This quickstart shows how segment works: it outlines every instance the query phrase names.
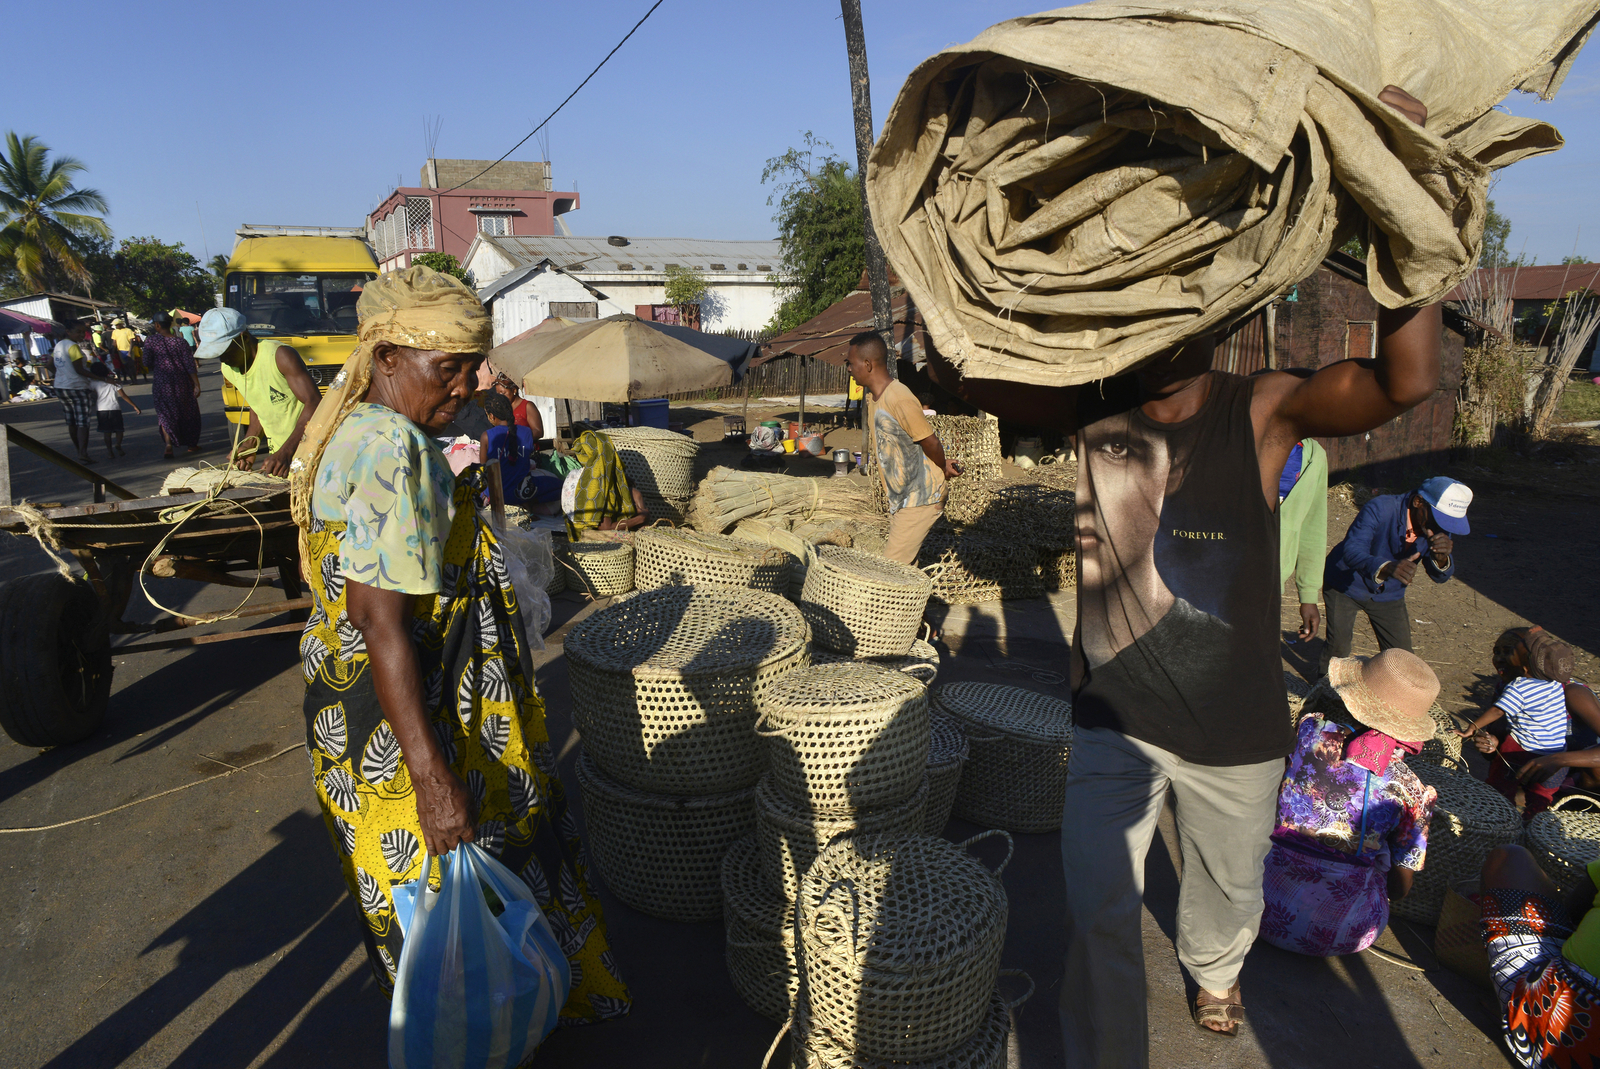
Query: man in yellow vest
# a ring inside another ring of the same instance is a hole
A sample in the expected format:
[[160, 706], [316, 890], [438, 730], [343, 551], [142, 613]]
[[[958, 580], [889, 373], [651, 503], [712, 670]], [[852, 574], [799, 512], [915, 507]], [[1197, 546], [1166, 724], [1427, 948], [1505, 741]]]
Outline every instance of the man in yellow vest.
[[[261, 441], [263, 434], [269, 454], [260, 469], [266, 474], [286, 477], [295, 451], [321, 397], [297, 350], [268, 338], [264, 345], [245, 329], [245, 318], [234, 308], [216, 308], [206, 311], [200, 324], [196, 359], [222, 358], [221, 373], [239, 392], [252, 413], [247, 434]], [[233, 461], [240, 470], [250, 470], [254, 461], [253, 453], [249, 452]]]

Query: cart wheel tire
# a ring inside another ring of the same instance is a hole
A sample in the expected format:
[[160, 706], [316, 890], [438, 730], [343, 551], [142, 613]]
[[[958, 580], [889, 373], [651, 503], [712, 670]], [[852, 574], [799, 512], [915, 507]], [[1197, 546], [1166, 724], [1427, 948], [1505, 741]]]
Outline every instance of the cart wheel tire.
[[40, 747], [63, 745], [84, 740], [99, 728], [106, 712], [113, 673], [108, 630], [97, 595], [88, 583], [53, 573], [25, 577], [0, 586], [0, 728], [20, 745]]

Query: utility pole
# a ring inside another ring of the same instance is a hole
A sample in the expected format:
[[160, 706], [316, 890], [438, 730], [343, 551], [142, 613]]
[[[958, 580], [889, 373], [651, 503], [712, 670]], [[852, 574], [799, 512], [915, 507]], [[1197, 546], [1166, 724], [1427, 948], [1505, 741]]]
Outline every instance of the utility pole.
[[896, 377], [896, 348], [893, 337], [891, 302], [886, 258], [874, 228], [867, 199], [865, 181], [868, 161], [873, 141], [869, 78], [860, 0], [841, 0], [841, 5], [850, 71], [854, 124], [864, 228], [866, 269], [876, 329], [883, 337], [889, 352], [888, 369], [891, 377]]

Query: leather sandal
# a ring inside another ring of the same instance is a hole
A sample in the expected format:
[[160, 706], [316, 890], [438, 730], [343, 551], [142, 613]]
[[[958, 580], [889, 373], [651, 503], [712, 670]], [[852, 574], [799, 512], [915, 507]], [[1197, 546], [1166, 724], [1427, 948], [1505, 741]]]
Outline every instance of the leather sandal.
[[1197, 1027], [1202, 1031], [1223, 1037], [1236, 1038], [1239, 1024], [1244, 1020], [1244, 1009], [1240, 995], [1240, 985], [1235, 983], [1225, 998], [1218, 998], [1201, 987], [1196, 997], [1193, 1018]]

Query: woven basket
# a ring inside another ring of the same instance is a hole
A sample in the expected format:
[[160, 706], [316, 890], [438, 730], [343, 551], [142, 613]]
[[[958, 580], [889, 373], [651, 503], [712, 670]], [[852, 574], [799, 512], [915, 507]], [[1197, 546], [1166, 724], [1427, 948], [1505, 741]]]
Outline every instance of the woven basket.
[[757, 1012], [776, 1021], [786, 1021], [795, 1002], [799, 972], [795, 950], [794, 907], [763, 880], [755, 838], [749, 836], [733, 843], [722, 864], [721, 872], [726, 940], [725, 958], [731, 981], [742, 999]]
[[922, 830], [928, 793], [925, 772], [920, 786], [909, 798], [892, 807], [831, 814], [813, 814], [786, 796], [765, 776], [755, 788], [756, 834], [763, 870], [770, 886], [782, 890], [786, 898], [793, 899], [799, 892], [800, 882], [820, 852], [838, 836], [877, 833], [896, 835], [919, 834]]
[[725, 854], [735, 841], [751, 834], [754, 823], [751, 789], [694, 797], [663, 796], [636, 790], [604, 776], [586, 752], [580, 752], [575, 769], [582, 798], [588, 847], [602, 878], [619, 899], [649, 915], [669, 921], [692, 922], [716, 918], [722, 909], [721, 868]]
[[809, 663], [806, 625], [795, 606], [780, 597], [747, 589], [707, 585], [640, 592], [593, 615], [573, 627], [565, 641], [573, 703], [573, 719], [589, 754], [607, 775], [638, 789], [673, 795], [712, 794], [752, 786], [765, 764], [761, 739], [753, 732], [760, 699], [784, 674]]
[[956, 528], [941, 520], [931, 528], [919, 551], [917, 564], [932, 579], [931, 598], [946, 604], [972, 604], [999, 600], [1028, 599], [1042, 596], [1046, 586], [1040, 563], [1040, 550], [1015, 532], [1007, 536], [976, 527]]
[[931, 737], [928, 761], [929, 797], [924, 818], [924, 833], [936, 836], [941, 835], [952, 814], [963, 767], [970, 754], [970, 746], [957, 721], [945, 714], [930, 711]]
[[632, 590], [634, 586], [634, 546], [620, 542], [581, 542], [562, 544], [557, 552], [557, 570], [563, 574], [566, 582], [572, 589], [585, 592], [595, 598], [610, 597]]
[[955, 718], [970, 743], [970, 755], [962, 770], [954, 813], [965, 820], [1014, 832], [1046, 832], [1060, 829], [1065, 799], [1065, 786], [1073, 732], [1070, 702], [1012, 686], [962, 681], [933, 688], [934, 708]]
[[782, 550], [726, 536], [703, 534], [688, 529], [646, 528], [638, 531], [635, 540], [635, 583], [640, 590], [648, 590], [670, 585], [695, 585], [709, 583], [751, 588], [781, 595], [787, 592], [789, 577], [788, 555]]
[[981, 416], [935, 415], [929, 421], [939, 439], [946, 456], [960, 466], [963, 478], [986, 480], [998, 477], [1002, 472], [1002, 457], [997, 420]]
[[737, 538], [768, 545], [781, 550], [787, 554], [790, 568], [787, 596], [794, 601], [798, 601], [801, 595], [812, 548], [806, 541], [786, 528], [781, 527], [768, 520], [746, 519], [734, 527], [733, 535]]
[[1575, 891], [1587, 874], [1587, 865], [1600, 857], [1600, 812], [1565, 810], [1565, 805], [1578, 799], [1568, 797], [1557, 802], [1547, 810], [1536, 815], [1528, 822], [1526, 829], [1526, 845], [1541, 867], [1565, 896]]
[[813, 664], [847, 663], [865, 663], [881, 665], [910, 675], [926, 686], [932, 686], [937, 679], [941, 658], [936, 648], [922, 639], [915, 639], [910, 650], [904, 657], [857, 658], [814, 647], [812, 653]]
[[[1007, 1040], [1010, 1032], [1010, 1013], [1033, 993], [1030, 979], [1030, 990], [1020, 999], [1008, 1002], [997, 991], [991, 996], [988, 1012], [977, 1030], [965, 1041], [953, 1049], [914, 1063], [897, 1060], [889, 1061], [863, 1056], [848, 1043], [837, 1040], [825, 1029], [812, 1024], [803, 999], [796, 1002], [794, 1020], [791, 1030], [792, 1069], [1005, 1069]], [[1016, 970], [1001, 970], [1002, 976]]]
[[972, 842], [1001, 832], [987, 832], [959, 845], [928, 836], [860, 835], [834, 843], [819, 856], [803, 880], [797, 904], [804, 998], [811, 1022], [834, 1037], [847, 1037], [857, 1055], [901, 1062], [929, 1060], [959, 1047], [984, 1025], [995, 989], [1008, 912], [1006, 893], [998, 877], [1006, 861], [992, 874], [963, 849]]
[[814, 643], [826, 649], [856, 657], [906, 656], [909, 652], [922, 618], [932, 585], [927, 576], [910, 566], [860, 551], [836, 546], [818, 546], [808, 569], [800, 606], [812, 628]]
[[552, 596], [565, 590], [567, 570], [561, 563], [559, 544], [554, 556], [555, 566], [552, 570], [552, 575], [545, 588], [547, 594]]
[[695, 492], [694, 467], [701, 448], [694, 440], [682, 434], [657, 428], [635, 427], [603, 431], [612, 441], [631, 486], [641, 490], [648, 502], [650, 498], [685, 501]]
[[1413, 758], [1406, 763], [1424, 783], [1436, 788], [1438, 794], [1428, 832], [1427, 853], [1423, 869], [1416, 874], [1411, 892], [1391, 907], [1393, 913], [1420, 923], [1437, 924], [1446, 888], [1460, 881], [1478, 879], [1487, 853], [1495, 847], [1520, 842], [1523, 827], [1519, 814], [1495, 789], [1472, 776]]
[[903, 802], [920, 788], [928, 762], [929, 734], [926, 687], [905, 674], [880, 665], [846, 662], [811, 667], [789, 673], [766, 693], [760, 703], [761, 714], [756, 731], [766, 739], [768, 782], [801, 808], [816, 813], [842, 813], [893, 806]]

